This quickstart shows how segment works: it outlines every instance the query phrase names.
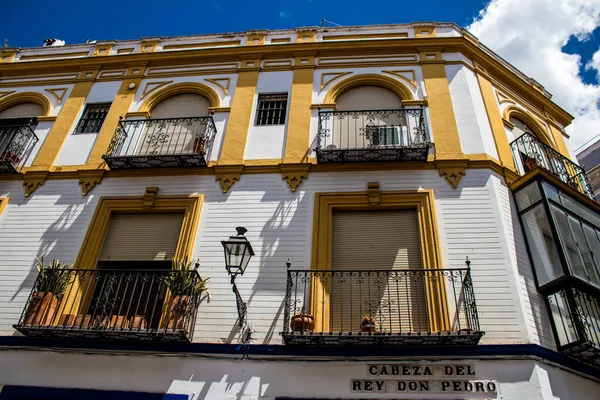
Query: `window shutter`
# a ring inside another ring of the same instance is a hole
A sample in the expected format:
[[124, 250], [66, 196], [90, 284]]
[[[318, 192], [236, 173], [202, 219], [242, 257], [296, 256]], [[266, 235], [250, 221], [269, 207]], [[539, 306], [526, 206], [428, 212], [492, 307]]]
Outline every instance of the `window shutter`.
[[[422, 269], [420, 237], [417, 210], [386, 210], [384, 211], [334, 211], [332, 217], [332, 238], [331, 269], [340, 271], [373, 270], [389, 271], [393, 270]], [[349, 274], [350, 278], [340, 282], [334, 279], [330, 285], [331, 319], [330, 324], [335, 332], [360, 332], [360, 324], [363, 316], [370, 315], [377, 323], [377, 329], [382, 328], [384, 332], [393, 333], [428, 331], [427, 307], [424, 275], [397, 275], [401, 280], [395, 281], [396, 275], [377, 275], [385, 278], [381, 280], [372, 275], [362, 280], [354, 275]]]
[[174, 213], [172, 214], [115, 214], [111, 216], [111, 222], [98, 261], [163, 261], [172, 259], [175, 253], [183, 219], [183, 213]]

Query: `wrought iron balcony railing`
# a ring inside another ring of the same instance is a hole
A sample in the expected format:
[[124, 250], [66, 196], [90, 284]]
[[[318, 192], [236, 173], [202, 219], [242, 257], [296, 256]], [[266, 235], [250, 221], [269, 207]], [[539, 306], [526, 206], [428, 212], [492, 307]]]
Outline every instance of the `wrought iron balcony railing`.
[[572, 357], [600, 367], [600, 296], [592, 293], [593, 289], [587, 290], [567, 285], [547, 295], [550, 312], [558, 338], [559, 350]]
[[424, 109], [412, 109], [349, 111], [319, 111], [318, 134], [316, 150], [318, 163], [386, 162], [393, 161], [426, 161], [430, 144], [430, 139], [425, 120]]
[[283, 337], [286, 344], [329, 345], [400, 346], [411, 345], [476, 345], [483, 334], [480, 330], [476, 303], [469, 269], [410, 269], [399, 270], [288, 270], [285, 304]]
[[212, 116], [200, 117], [120, 121], [110, 144], [107, 152], [103, 157], [111, 169], [162, 168], [169, 167], [203, 167], [207, 165], [216, 130]]
[[537, 167], [541, 167], [560, 180], [584, 194], [592, 199], [595, 199], [592, 187], [583, 168], [570, 160], [531, 134], [525, 133], [511, 143], [511, 146], [517, 170], [523, 175]]
[[36, 120], [32, 119], [16, 118], [14, 119], [0, 119], [0, 173], [7, 172], [17, 172], [24, 163], [38, 141], [38, 139], [30, 125]]
[[15, 328], [27, 336], [42, 337], [114, 340], [120, 339], [131, 340], [147, 340], [169, 342], [190, 342], [192, 337], [201, 293], [197, 289], [197, 283], [200, 278], [195, 270], [187, 271], [163, 270], [99, 270], [65, 269], [63, 270], [46, 270], [37, 277], [30, 295], [19, 321]]

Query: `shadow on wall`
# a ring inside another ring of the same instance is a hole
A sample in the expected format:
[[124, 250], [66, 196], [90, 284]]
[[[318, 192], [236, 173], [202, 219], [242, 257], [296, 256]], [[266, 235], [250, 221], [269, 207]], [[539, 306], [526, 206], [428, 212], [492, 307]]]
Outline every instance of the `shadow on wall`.
[[[258, 275], [247, 299], [242, 296], [248, 307], [246, 322], [254, 325], [254, 330], [265, 335], [261, 342], [268, 345], [284, 327], [282, 319], [284, 308], [287, 273], [286, 263], [289, 258], [292, 263], [292, 268], [310, 268], [305, 264], [305, 260], [310, 259], [304, 254], [308, 248], [306, 244], [308, 233], [302, 230], [306, 228], [306, 219], [312, 222], [312, 216], [308, 217], [302, 213], [307, 211], [308, 196], [306, 192], [291, 192], [283, 180], [282, 185], [288, 194], [282, 194], [282, 187], [268, 188], [260, 202], [277, 203], [275, 210], [265, 223], [259, 236], [262, 245], [256, 253], [255, 257], [260, 259]], [[281, 299], [276, 312], [262, 313], [260, 307], [253, 307], [253, 301], [266, 293]], [[232, 328], [225, 342], [230, 343], [241, 333], [243, 342], [247, 327], [240, 328], [238, 319]]]

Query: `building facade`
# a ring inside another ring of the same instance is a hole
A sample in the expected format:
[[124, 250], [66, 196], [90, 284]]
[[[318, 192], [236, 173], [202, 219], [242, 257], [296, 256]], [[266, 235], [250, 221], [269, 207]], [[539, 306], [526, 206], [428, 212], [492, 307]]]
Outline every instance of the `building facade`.
[[600, 397], [600, 260], [600, 210], [583, 169], [570, 159], [564, 129], [573, 118], [553, 102], [544, 87], [521, 73], [455, 24], [415, 24], [299, 29], [102, 42], [0, 51], [0, 386], [0, 399], [37, 398], [98, 398], [183, 399], [226, 398], [579, 399]]

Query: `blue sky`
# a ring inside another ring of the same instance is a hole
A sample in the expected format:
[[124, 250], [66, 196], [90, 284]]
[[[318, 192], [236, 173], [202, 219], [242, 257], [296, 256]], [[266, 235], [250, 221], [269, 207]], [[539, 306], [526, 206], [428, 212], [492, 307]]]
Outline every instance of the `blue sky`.
[[454, 1], [444, 0], [417, 1], [383, 0], [378, 1], [336, 0], [255, 1], [227, 0], [192, 1], [176, 0], [161, 1], [153, 0], [106, 0], [94, 3], [69, 0], [5, 0], [0, 8], [3, 15], [0, 31], [0, 41], [6, 38], [10, 47], [30, 47], [42, 45], [43, 39], [52, 37], [65, 40], [67, 44], [83, 43], [87, 40], [136, 39], [149, 36], [171, 36], [239, 31], [255, 29], [277, 29], [319, 25], [322, 18], [344, 26], [425, 21], [452, 22], [472, 30], [484, 43], [525, 73], [541, 83], [554, 94], [554, 100], [577, 118], [578, 126], [569, 129], [578, 130], [571, 145], [572, 150], [600, 132], [600, 86], [597, 79], [600, 66], [600, 0], [552, 0], [552, 8], [549, 0], [467, 0]]

